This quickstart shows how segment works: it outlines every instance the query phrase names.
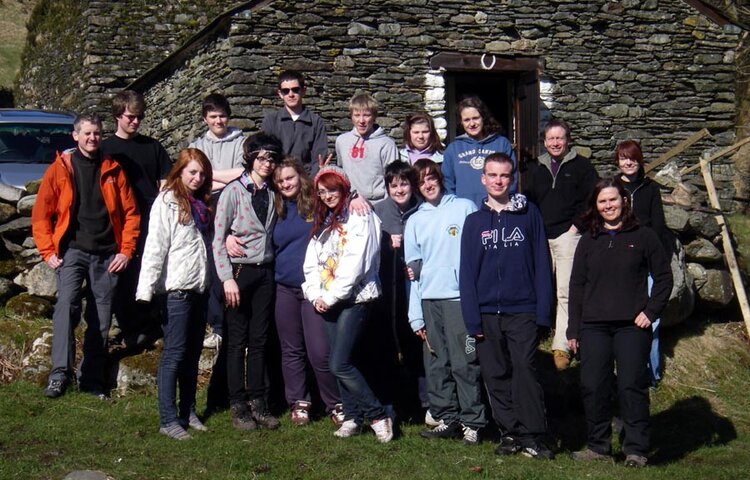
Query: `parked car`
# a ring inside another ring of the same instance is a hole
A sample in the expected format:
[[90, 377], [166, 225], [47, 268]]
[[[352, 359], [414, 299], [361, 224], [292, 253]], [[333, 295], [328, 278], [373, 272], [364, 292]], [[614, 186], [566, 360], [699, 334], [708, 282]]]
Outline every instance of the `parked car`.
[[71, 136], [75, 115], [70, 113], [38, 110], [0, 109], [0, 182], [22, 188], [29, 182], [41, 178], [48, 167], [54, 160], [57, 151], [63, 151], [76, 145]]

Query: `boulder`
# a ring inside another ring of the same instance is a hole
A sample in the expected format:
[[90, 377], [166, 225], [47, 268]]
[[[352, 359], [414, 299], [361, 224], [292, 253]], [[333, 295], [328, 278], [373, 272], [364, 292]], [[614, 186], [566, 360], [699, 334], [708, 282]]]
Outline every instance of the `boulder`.
[[24, 190], [18, 188], [4, 183], [0, 181], [0, 200], [13, 203], [17, 202], [24, 194]]
[[689, 224], [692, 230], [704, 237], [710, 239], [716, 237], [721, 233], [721, 229], [715, 218], [715, 215], [710, 214], [698, 211], [691, 211], [689, 215]]
[[661, 327], [668, 327], [680, 324], [692, 314], [695, 306], [695, 294], [693, 288], [693, 281], [685, 259], [685, 252], [678, 240], [675, 240], [675, 252], [672, 257], [671, 262], [671, 267], [673, 279], [673, 286], [668, 303], [661, 315]]
[[52, 364], [50, 363], [53, 333], [47, 331], [42, 333], [40, 337], [33, 340], [30, 351], [22, 360], [22, 366], [21, 375], [24, 379], [36, 382], [43, 382], [48, 375]]
[[666, 226], [671, 230], [677, 232], [686, 232], [689, 228], [689, 213], [682, 208], [676, 206], [666, 205], [664, 207], [664, 213]]
[[17, 276], [14, 280], [15, 284], [25, 288], [29, 294], [51, 299], [55, 298], [57, 291], [56, 276], [54, 270], [49, 267], [45, 262], [39, 262], [30, 271], [26, 271]]
[[20, 216], [30, 217], [34, 205], [37, 197], [37, 195], [31, 195], [24, 197], [19, 200], [16, 206], [18, 212]]
[[[156, 386], [156, 378], [160, 356], [161, 348], [149, 350], [134, 356], [129, 356], [121, 359], [117, 368], [116, 377], [116, 391], [121, 396], [134, 391], [154, 390]], [[160, 346], [162, 342], [157, 342]]]
[[711, 263], [721, 260], [723, 256], [721, 252], [708, 240], [701, 237], [699, 237], [689, 243], [685, 248], [686, 256], [688, 261], [703, 263]]
[[9, 313], [25, 318], [46, 317], [50, 317], [54, 308], [50, 301], [39, 297], [32, 296], [26, 293], [22, 293], [9, 299], [6, 304], [6, 308]]
[[691, 263], [688, 267], [695, 280], [695, 285], [700, 306], [710, 309], [714, 309], [726, 307], [734, 298], [734, 289], [729, 272], [725, 270], [712, 269], [708, 269], [699, 264]]
[[16, 290], [14, 286], [13, 282], [5, 278], [0, 277], [0, 305], [4, 304], [8, 299], [14, 295]]
[[0, 260], [0, 277], [12, 278], [26, 269], [24, 262], [17, 258], [11, 258], [4, 260]]
[[671, 197], [673, 202], [677, 205], [684, 207], [691, 207], [693, 200], [693, 196], [690, 190], [686, 188], [684, 183], [681, 183], [676, 186], [672, 192]]
[[676, 162], [672, 160], [662, 167], [660, 171], [652, 178], [660, 185], [669, 189], [673, 189], [682, 182], [682, 180], [679, 168]]
[[16, 254], [21, 252], [25, 249], [20, 245], [18, 245], [9, 240], [3, 236], [2, 239], [3, 244], [8, 251], [13, 254]]
[[28, 182], [25, 186], [27, 194], [32, 195], [36, 195], [42, 182], [42, 179], [39, 179]]
[[31, 226], [31, 217], [21, 217], [13, 220], [0, 226], [0, 233], [14, 233], [18, 232], [27, 231]]
[[0, 224], [6, 222], [16, 215], [16, 209], [12, 205], [5, 203], [0, 203]]

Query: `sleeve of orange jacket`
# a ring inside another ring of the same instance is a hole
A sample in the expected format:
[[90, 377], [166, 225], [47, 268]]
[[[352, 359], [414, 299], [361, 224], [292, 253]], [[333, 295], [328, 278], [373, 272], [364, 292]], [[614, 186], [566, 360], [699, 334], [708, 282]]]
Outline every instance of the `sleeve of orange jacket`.
[[137, 242], [140, 232], [140, 217], [134, 193], [129, 183], [123, 170], [119, 170], [117, 177], [120, 206], [123, 214], [123, 226], [121, 246], [121, 252], [131, 260], [135, 252]]
[[51, 164], [46, 171], [44, 175], [37, 194], [37, 198], [32, 210], [32, 233], [34, 241], [40, 254], [45, 261], [52, 255], [57, 253], [54, 242], [53, 237], [54, 230], [53, 221], [55, 219], [59, 197], [58, 187], [54, 179], [55, 173], [55, 164]]

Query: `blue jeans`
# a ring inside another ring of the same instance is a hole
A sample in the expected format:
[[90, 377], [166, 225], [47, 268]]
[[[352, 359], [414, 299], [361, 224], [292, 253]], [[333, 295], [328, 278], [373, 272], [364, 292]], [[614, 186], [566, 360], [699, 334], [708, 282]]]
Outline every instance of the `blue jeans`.
[[[179, 421], [187, 426], [190, 413], [194, 410], [197, 384], [198, 367], [206, 322], [206, 296], [193, 291], [169, 291], [164, 300], [166, 312], [163, 316], [162, 325], [164, 336], [164, 346], [158, 370], [158, 395], [160, 422], [162, 427]], [[176, 404], [176, 392], [178, 381], [180, 391], [179, 414]]]
[[353, 420], [360, 425], [367, 419], [372, 420], [380, 419], [386, 417], [386, 411], [375, 395], [360, 371], [352, 362], [352, 356], [364, 327], [370, 304], [353, 304], [335, 305], [330, 311], [323, 315], [325, 320], [324, 327], [329, 340], [330, 347], [329, 368], [337, 380], [345, 414], [345, 420]]
[[[651, 347], [649, 357], [649, 370], [651, 385], [656, 386], [661, 379], [660, 370], [660, 358], [659, 335], [660, 318], [656, 318], [652, 324], [652, 334], [653, 332]], [[653, 277], [649, 273], [648, 280], [648, 291], [650, 296], [653, 286]]]

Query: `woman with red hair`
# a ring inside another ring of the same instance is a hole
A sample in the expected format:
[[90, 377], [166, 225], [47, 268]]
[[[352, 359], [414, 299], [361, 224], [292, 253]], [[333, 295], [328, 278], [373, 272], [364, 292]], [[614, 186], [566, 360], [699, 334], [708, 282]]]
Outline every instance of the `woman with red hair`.
[[349, 213], [349, 200], [351, 184], [342, 169], [336, 166], [324, 166], [314, 179], [314, 220], [311, 239], [307, 249], [303, 268], [305, 277], [302, 287], [305, 297], [324, 318], [324, 327], [330, 343], [329, 369], [337, 379], [344, 409], [345, 421], [333, 435], [342, 438], [358, 435], [365, 420], [369, 420], [378, 440], [382, 443], [389, 442], [393, 436], [392, 421], [352, 359], [373, 301], [380, 295], [381, 289], [378, 276], [381, 228], [379, 219], [371, 212], [364, 215]]

